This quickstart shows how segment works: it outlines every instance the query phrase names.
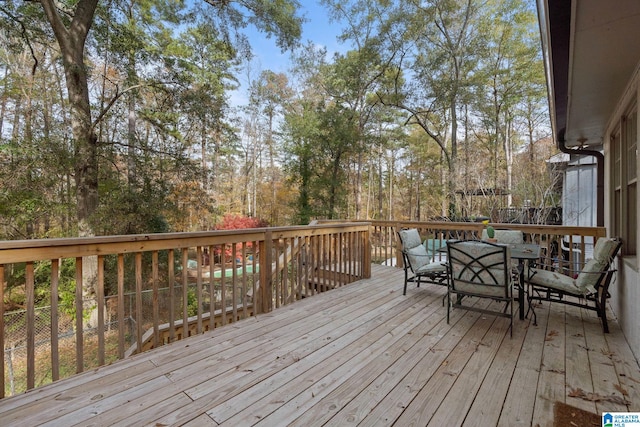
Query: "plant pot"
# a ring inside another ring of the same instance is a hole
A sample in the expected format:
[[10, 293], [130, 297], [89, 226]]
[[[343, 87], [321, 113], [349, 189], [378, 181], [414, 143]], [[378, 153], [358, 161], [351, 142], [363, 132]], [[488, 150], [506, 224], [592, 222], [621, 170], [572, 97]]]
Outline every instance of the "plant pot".
[[497, 238], [487, 238], [486, 241], [492, 243], [497, 243]]

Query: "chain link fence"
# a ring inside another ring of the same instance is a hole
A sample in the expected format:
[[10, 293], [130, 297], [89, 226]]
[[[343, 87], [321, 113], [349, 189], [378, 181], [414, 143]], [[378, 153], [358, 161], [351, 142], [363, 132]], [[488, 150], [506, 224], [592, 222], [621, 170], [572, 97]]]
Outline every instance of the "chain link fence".
[[[4, 313], [5, 337], [4, 359], [5, 369], [5, 395], [10, 396], [26, 391], [27, 365], [27, 314], [26, 309]], [[35, 366], [36, 387], [40, 386], [52, 381], [51, 341], [52, 333], [52, 306], [35, 308]], [[62, 305], [58, 307], [58, 327], [56, 332], [58, 337], [59, 367], [60, 379], [72, 375], [76, 372], [76, 344], [75, 321], [73, 314], [75, 308]], [[142, 319], [136, 319], [135, 292], [124, 294], [125, 349], [135, 343], [137, 330], [136, 321], [142, 322], [142, 333], [153, 326], [153, 290], [144, 290], [142, 294]], [[118, 297], [105, 297], [105, 359], [109, 361], [118, 360]], [[95, 309], [92, 313], [84, 313], [87, 318], [84, 322], [83, 335], [84, 354], [83, 369], [89, 369], [98, 366], [97, 360], [98, 346], [97, 329], [90, 324], [98, 324], [90, 318], [96, 315]], [[159, 322], [168, 323], [171, 301], [169, 288], [163, 288], [158, 291]], [[197, 313], [196, 284], [189, 284], [187, 291], [187, 307], [190, 315]], [[177, 318], [182, 318], [183, 296], [182, 286], [177, 283], [174, 289], [174, 311]], [[210, 308], [210, 300], [208, 289], [204, 287], [201, 302], [205, 311]], [[214, 305], [219, 306], [219, 302], [215, 300]]]

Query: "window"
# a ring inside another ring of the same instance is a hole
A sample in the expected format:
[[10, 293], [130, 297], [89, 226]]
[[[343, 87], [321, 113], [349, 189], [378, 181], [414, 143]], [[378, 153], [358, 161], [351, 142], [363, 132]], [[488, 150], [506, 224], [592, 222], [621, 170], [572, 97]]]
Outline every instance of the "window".
[[637, 162], [638, 115], [637, 104], [635, 100], [624, 116], [620, 120], [619, 124], [611, 137], [611, 144], [612, 166], [611, 170], [612, 200], [612, 234], [622, 238], [624, 243], [622, 251], [626, 255], [636, 255], [637, 251]]

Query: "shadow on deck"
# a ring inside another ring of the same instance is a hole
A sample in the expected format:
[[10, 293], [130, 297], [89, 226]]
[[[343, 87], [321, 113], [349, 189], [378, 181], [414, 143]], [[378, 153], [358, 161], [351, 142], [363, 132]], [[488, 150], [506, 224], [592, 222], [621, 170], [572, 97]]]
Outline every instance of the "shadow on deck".
[[0, 401], [0, 425], [227, 425], [232, 426], [343, 425], [483, 425], [553, 425], [553, 403], [559, 401], [594, 413], [640, 411], [640, 370], [614, 318], [611, 322], [611, 334], [604, 334], [595, 314], [578, 308], [544, 304], [536, 308], [538, 325], [514, 319], [513, 338], [509, 338], [507, 319], [454, 309], [451, 324], [446, 324], [446, 308], [441, 305], [445, 288], [425, 284], [419, 289], [410, 286], [406, 296], [402, 296], [403, 270], [373, 265], [371, 279], [359, 281], [276, 310], [193, 337]]

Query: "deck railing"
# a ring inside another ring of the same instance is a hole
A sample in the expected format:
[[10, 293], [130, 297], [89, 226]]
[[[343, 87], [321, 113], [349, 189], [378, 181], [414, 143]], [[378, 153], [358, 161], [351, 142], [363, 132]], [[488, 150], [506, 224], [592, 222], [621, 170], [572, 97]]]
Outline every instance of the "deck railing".
[[4, 304], [0, 304], [0, 341], [3, 346], [3, 361], [0, 365], [0, 398], [34, 388], [52, 381], [124, 358], [129, 355], [286, 305], [321, 292], [370, 276], [371, 265], [369, 235], [370, 223], [345, 223], [321, 225], [204, 232], [0, 242], [0, 300], [20, 299], [24, 309], [5, 314]]
[[[396, 232], [402, 228], [417, 227], [424, 239], [480, 239], [484, 225], [480, 223], [390, 221], [350, 222], [325, 221], [316, 225], [227, 231], [0, 242], [0, 298], [4, 301], [21, 298], [23, 310], [4, 313], [4, 304], [0, 304], [0, 341], [3, 345], [3, 362], [0, 366], [0, 397], [15, 394], [118, 359], [277, 308], [324, 291], [370, 276], [371, 262], [402, 265]], [[509, 224], [491, 224], [497, 229], [523, 230], [525, 240], [542, 245], [542, 256], [566, 274], [572, 274], [587, 259], [596, 240], [606, 235], [605, 228]], [[94, 277], [95, 282], [85, 287], [86, 277]]]
[[[491, 223], [496, 230], [521, 230], [525, 241], [541, 245], [541, 253], [545, 263], [553, 266], [567, 275], [572, 275], [590, 258], [593, 247], [598, 238], [606, 236], [606, 227], [588, 227], [545, 225], [506, 223]], [[440, 247], [447, 239], [480, 239], [485, 225], [479, 222], [421, 221], [391, 221], [371, 220], [371, 258], [373, 263], [402, 266], [402, 260], [396, 232], [403, 228], [417, 228], [422, 238], [435, 240], [435, 246]], [[335, 221], [320, 221], [320, 223], [331, 224]], [[443, 256], [444, 252], [436, 253], [436, 257]]]

